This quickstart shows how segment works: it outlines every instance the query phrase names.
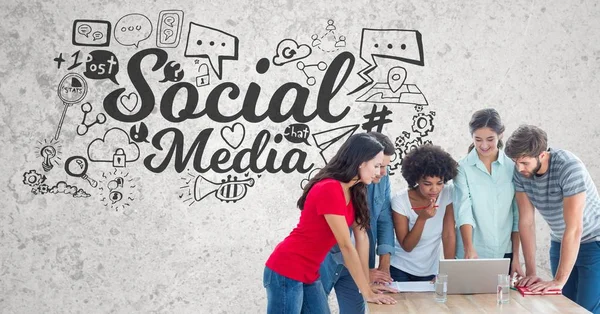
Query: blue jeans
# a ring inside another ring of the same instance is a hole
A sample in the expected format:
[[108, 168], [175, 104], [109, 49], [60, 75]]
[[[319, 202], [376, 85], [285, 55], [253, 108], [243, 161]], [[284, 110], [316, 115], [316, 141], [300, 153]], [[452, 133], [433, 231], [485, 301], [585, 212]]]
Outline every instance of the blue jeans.
[[340, 311], [340, 314], [365, 314], [365, 303], [363, 297], [349, 272], [343, 264], [337, 264], [332, 254], [328, 254], [321, 265], [320, 272], [321, 278], [325, 292], [328, 296], [332, 289], [335, 289], [337, 299]]
[[434, 277], [435, 279], [435, 275], [423, 276], [417, 276], [410, 274], [392, 266], [390, 266], [390, 274], [393, 280], [398, 282], [417, 281], [431, 281]]
[[266, 289], [268, 302], [267, 309], [267, 314], [326, 314], [330, 313], [327, 297], [320, 280], [318, 280], [311, 284], [305, 284], [278, 274], [267, 267], [265, 267], [263, 278], [263, 285]]
[[[580, 247], [574, 267], [565, 285], [562, 290], [563, 295], [595, 314], [600, 314], [600, 241], [584, 243], [582, 243]], [[561, 243], [557, 242], [551, 241], [550, 254], [550, 260], [552, 275], [555, 277], [560, 259], [560, 253]]]

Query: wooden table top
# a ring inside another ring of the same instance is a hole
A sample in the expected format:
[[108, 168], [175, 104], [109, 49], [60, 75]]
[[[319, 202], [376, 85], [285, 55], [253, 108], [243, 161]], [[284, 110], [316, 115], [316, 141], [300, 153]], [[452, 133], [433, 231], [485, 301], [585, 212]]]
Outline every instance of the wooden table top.
[[390, 294], [399, 302], [394, 305], [384, 305], [368, 304], [369, 314], [392, 313], [415, 313], [419, 314], [430, 313], [539, 313], [547, 314], [550, 313], [591, 313], [586, 310], [572, 301], [562, 295], [530, 296], [523, 297], [518, 291], [511, 290], [510, 302], [507, 304], [497, 304], [495, 294], [453, 295], [448, 295], [446, 303], [439, 303], [435, 302], [433, 292], [408, 293]]

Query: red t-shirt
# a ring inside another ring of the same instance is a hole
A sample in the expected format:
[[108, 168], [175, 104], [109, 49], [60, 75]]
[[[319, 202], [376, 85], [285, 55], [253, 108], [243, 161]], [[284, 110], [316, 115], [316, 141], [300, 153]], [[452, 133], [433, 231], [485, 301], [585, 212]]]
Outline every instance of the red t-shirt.
[[349, 227], [353, 224], [355, 216], [354, 210], [351, 200], [347, 206], [342, 186], [339, 181], [332, 179], [325, 179], [316, 183], [309, 192], [297, 226], [275, 249], [267, 261], [265, 265], [275, 272], [283, 276], [308, 284], [312, 283], [319, 278], [319, 269], [328, 252], [337, 242], [323, 214], [331, 214], [345, 216]]

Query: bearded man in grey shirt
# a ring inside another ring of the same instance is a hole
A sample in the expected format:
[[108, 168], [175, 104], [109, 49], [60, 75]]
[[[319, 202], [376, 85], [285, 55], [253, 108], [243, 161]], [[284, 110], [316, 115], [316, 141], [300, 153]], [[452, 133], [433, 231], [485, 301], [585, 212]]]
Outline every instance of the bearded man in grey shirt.
[[[513, 179], [515, 187], [517, 204], [519, 208], [519, 230], [526, 266], [526, 275], [517, 284], [521, 286], [527, 286], [533, 291], [547, 291], [551, 289], [561, 289], [565, 296], [593, 313], [600, 313], [600, 198], [596, 187], [584, 165], [578, 157], [566, 150], [547, 148], [547, 133], [536, 126], [522, 124], [507, 140], [505, 154], [515, 162], [516, 170]], [[538, 210], [551, 229], [550, 261], [553, 280], [545, 281], [536, 275], [535, 253], [536, 249], [535, 233], [534, 208]]]

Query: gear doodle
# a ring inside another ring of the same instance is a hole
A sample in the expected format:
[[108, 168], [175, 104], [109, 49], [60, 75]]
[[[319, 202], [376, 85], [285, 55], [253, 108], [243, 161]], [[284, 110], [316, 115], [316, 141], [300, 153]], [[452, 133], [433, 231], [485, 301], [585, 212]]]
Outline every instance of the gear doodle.
[[23, 183], [32, 187], [36, 187], [43, 183], [46, 179], [46, 176], [38, 173], [34, 170], [30, 170], [29, 172], [25, 172], [23, 175]]
[[423, 143], [422, 139], [417, 137], [411, 141], [406, 143], [406, 145], [403, 149], [403, 156], [405, 156], [412, 150], [422, 145]]
[[431, 111], [429, 114], [419, 113], [413, 117], [412, 131], [424, 137], [434, 130], [433, 119], [433, 115]]
[[400, 149], [405, 146], [403, 145], [405, 144], [407, 139], [410, 139], [410, 133], [404, 131], [403, 130], [402, 135], [398, 136], [395, 141], [395, 147], [398, 149]]
[[404, 150], [408, 139], [410, 139], [411, 135], [408, 131], [403, 131], [401, 135], [397, 137], [396, 136], [395, 145], [395, 153], [393, 161], [394, 163], [390, 165], [390, 170], [389, 174], [390, 176], [395, 174], [395, 172], [394, 171], [398, 169], [401, 165], [405, 154], [404, 155]]

